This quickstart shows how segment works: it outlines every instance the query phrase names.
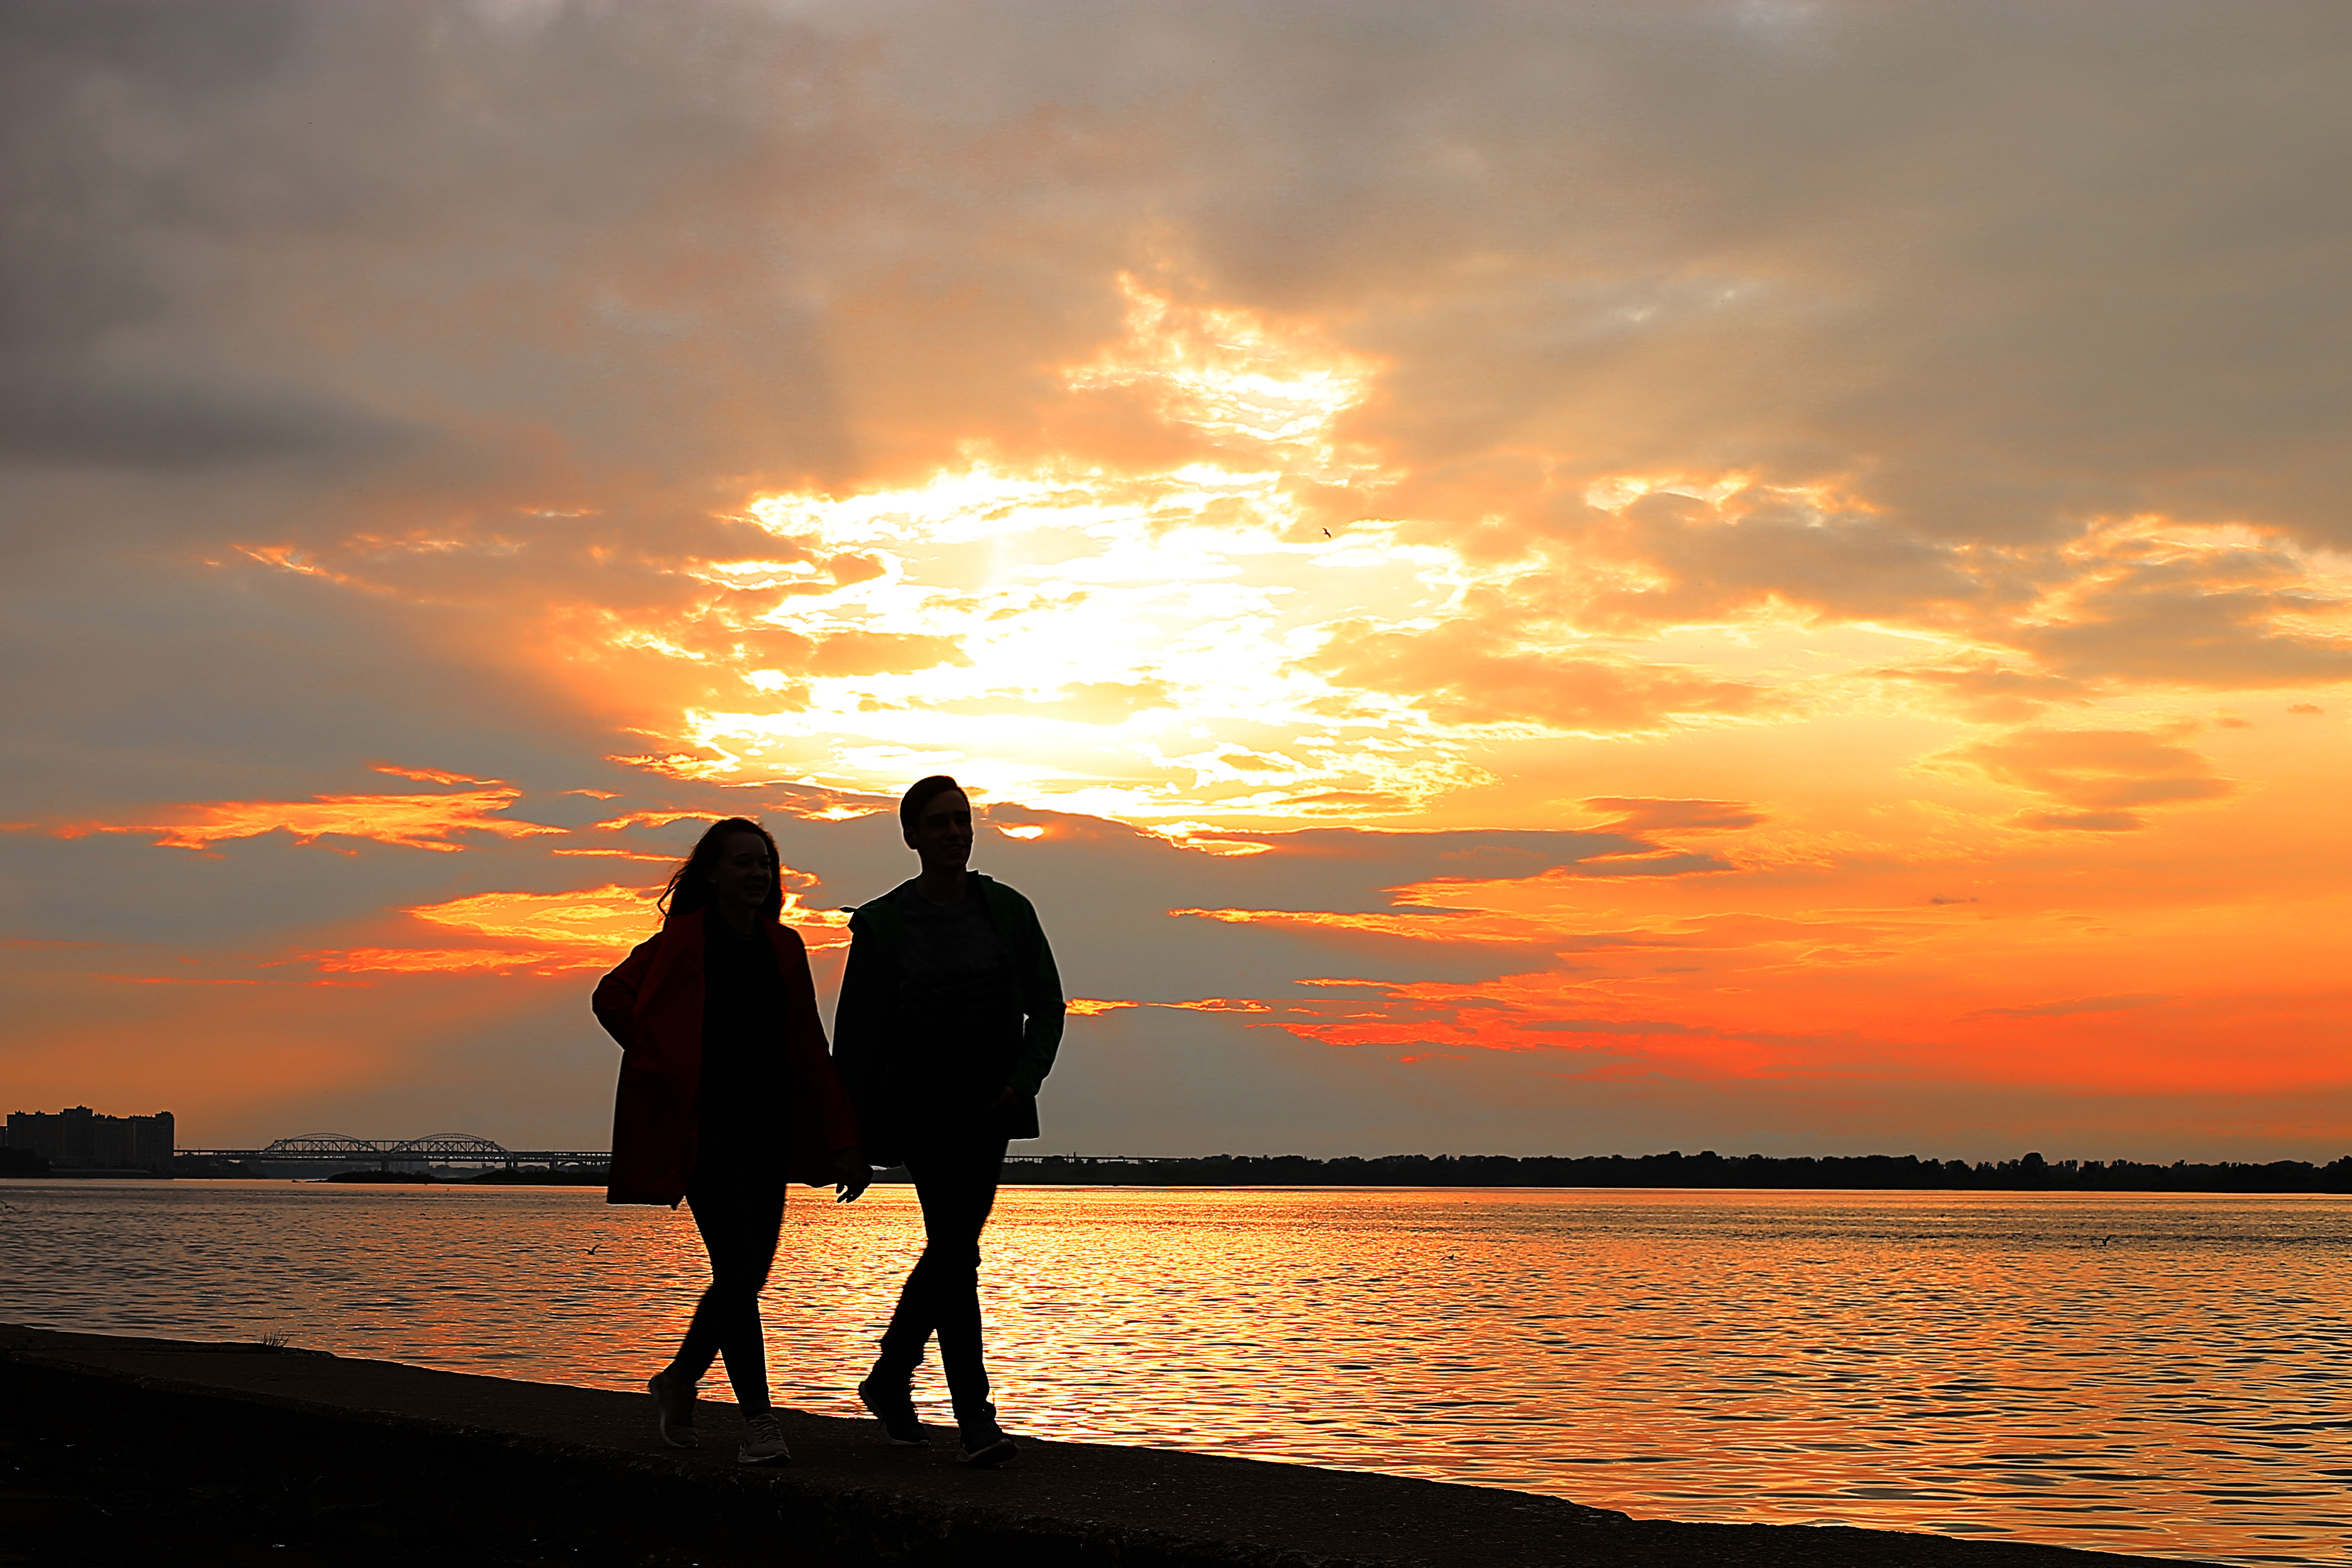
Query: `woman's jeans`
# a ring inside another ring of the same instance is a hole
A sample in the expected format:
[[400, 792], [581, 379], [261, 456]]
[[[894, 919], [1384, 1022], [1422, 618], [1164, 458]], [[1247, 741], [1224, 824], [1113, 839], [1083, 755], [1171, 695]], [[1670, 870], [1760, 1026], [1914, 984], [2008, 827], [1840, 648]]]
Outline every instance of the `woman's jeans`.
[[785, 1203], [785, 1182], [781, 1175], [711, 1172], [698, 1168], [686, 1197], [711, 1262], [712, 1281], [700, 1299], [684, 1341], [669, 1370], [672, 1375], [697, 1382], [721, 1354], [739, 1408], [750, 1413], [770, 1408], [763, 1340], [758, 1304], [777, 1249]]

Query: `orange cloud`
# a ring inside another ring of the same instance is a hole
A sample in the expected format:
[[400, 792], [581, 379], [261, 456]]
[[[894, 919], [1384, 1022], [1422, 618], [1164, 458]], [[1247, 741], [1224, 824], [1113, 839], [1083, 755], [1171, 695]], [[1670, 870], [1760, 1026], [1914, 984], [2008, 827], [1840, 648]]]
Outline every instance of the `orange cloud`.
[[2209, 760], [2194, 750], [2136, 730], [2021, 730], [2001, 739], [1957, 747], [1946, 756], [1971, 765], [1998, 782], [2042, 795], [2069, 810], [2030, 811], [2017, 819], [2020, 825], [2044, 830], [2125, 831], [2145, 827], [2147, 820], [2131, 808], [2216, 800], [2235, 792], [2235, 783], [2214, 773]]
[[1612, 819], [1598, 831], [1635, 835], [1663, 831], [1692, 831], [1736, 830], [1757, 826], [1765, 820], [1761, 813], [1742, 802], [1725, 800], [1594, 797], [1581, 802], [1587, 807]]
[[2094, 688], [2077, 680], [1979, 662], [1962, 665], [1895, 667], [1878, 672], [1876, 678], [1886, 682], [1906, 684], [1944, 699], [1962, 717], [1987, 723], [2014, 723], [2034, 717], [2054, 704], [2088, 702], [2096, 695]]
[[462, 932], [482, 939], [470, 946], [365, 945], [307, 952], [301, 958], [325, 973], [437, 976], [539, 974], [607, 967], [654, 930], [658, 918], [652, 903], [654, 890], [613, 886], [551, 894], [494, 892], [406, 909], [404, 915], [440, 932]]
[[671, 855], [649, 854], [620, 848], [604, 847], [554, 848], [547, 852], [555, 857], [611, 858], [655, 863], [676, 864], [678, 857]]
[[[465, 947], [369, 946], [316, 951], [304, 956], [323, 971], [341, 973], [379, 972], [427, 975], [494, 974], [526, 970], [537, 974], [608, 967], [657, 928], [660, 919], [655, 902], [657, 889], [609, 884], [603, 887], [558, 893], [492, 892], [408, 909], [404, 914], [430, 926], [467, 933], [484, 939], [484, 945]], [[813, 949], [842, 943], [847, 917], [836, 912], [803, 909], [796, 894], [787, 891], [783, 918], [802, 932]], [[786, 883], [814, 880], [786, 868]]]
[[1528, 941], [1538, 929], [1527, 921], [1507, 916], [1458, 912], [1395, 913], [1182, 908], [1168, 911], [1174, 917], [1198, 917], [1231, 925], [1253, 925], [1339, 934], [1365, 934], [1444, 943], [1516, 943]]
[[1228, 1013], [1260, 1014], [1271, 1012], [1275, 1009], [1265, 1002], [1245, 998], [1211, 998], [1186, 1001], [1149, 1004], [1174, 1010]]
[[1334, 623], [1323, 649], [1299, 661], [1299, 667], [1324, 676], [1341, 687], [1390, 695], [1449, 724], [1535, 723], [1570, 731], [1616, 733], [1654, 730], [1681, 718], [1757, 715], [1782, 706], [1770, 693], [1754, 685], [1716, 677], [1699, 671], [1544, 646], [1537, 628], [1528, 628], [1517, 640], [1491, 623], [1465, 617], [1426, 631], [1384, 629], [1363, 619]]
[[594, 889], [552, 894], [490, 892], [408, 910], [408, 915], [430, 924], [498, 938], [594, 950], [617, 955], [648, 937], [659, 924], [651, 890], [612, 884]]
[[379, 972], [417, 974], [504, 973], [519, 969], [578, 968], [603, 965], [607, 956], [601, 952], [562, 954], [525, 950], [362, 947], [306, 955], [320, 969], [334, 973]]
[[[565, 830], [500, 815], [522, 796], [520, 790], [506, 784], [435, 795], [321, 795], [304, 801], [232, 801], [168, 807], [133, 821], [79, 821], [51, 825], [9, 824], [11, 831], [36, 831], [68, 840], [97, 834], [153, 835], [159, 846], [206, 851], [218, 842], [286, 831], [303, 845], [329, 836], [362, 838], [404, 847], [450, 852], [465, 848], [458, 835], [476, 831], [510, 839], [561, 833]], [[439, 781], [457, 781], [456, 776], [412, 774]]]
[[[500, 786], [502, 781], [446, 771], [425, 768], [411, 768], [382, 762], [368, 763], [372, 770], [387, 775], [418, 781], [448, 785], [474, 785]], [[564, 793], [587, 793], [583, 791], [567, 791]]]

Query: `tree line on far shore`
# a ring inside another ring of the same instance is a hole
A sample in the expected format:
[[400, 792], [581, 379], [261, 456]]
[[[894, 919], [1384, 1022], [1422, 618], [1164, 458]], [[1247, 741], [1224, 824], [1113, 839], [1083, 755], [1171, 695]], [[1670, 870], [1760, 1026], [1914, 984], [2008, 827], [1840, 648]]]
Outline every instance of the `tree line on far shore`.
[[2304, 1161], [2158, 1165], [2126, 1161], [2046, 1160], [2039, 1152], [2000, 1162], [1940, 1161], [1914, 1155], [1795, 1156], [1669, 1153], [1632, 1156], [1401, 1155], [1319, 1159], [1296, 1155], [1228, 1155], [1139, 1161], [1053, 1155], [1008, 1165], [1007, 1182], [1227, 1186], [1372, 1186], [2238, 1192], [2352, 1192], [2352, 1155], [2321, 1166]]
[[[1941, 1161], [1915, 1155], [1787, 1156], [1668, 1153], [1630, 1156], [1397, 1155], [1318, 1159], [1299, 1155], [1232, 1155], [1144, 1159], [1070, 1155], [1022, 1156], [1017, 1153], [1005, 1170], [1006, 1184], [1217, 1186], [1412, 1186], [1738, 1188], [2312, 1193], [2352, 1193], [2352, 1155], [2321, 1166], [2304, 1161], [2147, 1164], [2131, 1161], [2049, 1161], [2037, 1152], [1999, 1162]], [[553, 1173], [541, 1169], [499, 1169], [460, 1179], [492, 1185], [604, 1185], [607, 1173], [599, 1167], [575, 1167]], [[258, 1176], [264, 1173], [230, 1162], [199, 1161], [182, 1156], [170, 1174], [190, 1177]], [[49, 1163], [24, 1151], [0, 1150], [0, 1176], [47, 1175]], [[427, 1182], [431, 1176], [352, 1171], [339, 1180]], [[883, 1182], [906, 1181], [903, 1169], [880, 1173]]]

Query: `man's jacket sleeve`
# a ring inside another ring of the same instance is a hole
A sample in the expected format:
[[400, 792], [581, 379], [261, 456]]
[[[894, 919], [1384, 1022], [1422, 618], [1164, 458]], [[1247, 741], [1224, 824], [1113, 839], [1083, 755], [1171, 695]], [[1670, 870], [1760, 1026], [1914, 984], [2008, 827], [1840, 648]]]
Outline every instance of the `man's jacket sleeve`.
[[893, 959], [884, 949], [884, 937], [877, 928], [878, 916], [868, 908], [854, 912], [850, 924], [851, 942], [837, 1001], [832, 1041], [835, 1064], [862, 1117], [873, 1118], [877, 1109], [872, 1098], [890, 967]]
[[1034, 954], [1022, 977], [1023, 1007], [1025, 1017], [1022, 1044], [1007, 1077], [1008, 1085], [1021, 1093], [1035, 1096], [1052, 1068], [1064, 1030], [1066, 1004], [1051, 949], [1033, 907], [1026, 899], [1013, 893], [1017, 918], [1024, 923], [1025, 936]]

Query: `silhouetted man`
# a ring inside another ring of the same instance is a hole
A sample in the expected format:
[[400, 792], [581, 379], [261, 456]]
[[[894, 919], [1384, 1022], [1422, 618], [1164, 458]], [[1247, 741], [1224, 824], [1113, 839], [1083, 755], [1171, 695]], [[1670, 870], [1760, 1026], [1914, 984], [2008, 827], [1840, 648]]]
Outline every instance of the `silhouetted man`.
[[987, 1467], [1009, 1462], [1017, 1450], [998, 1425], [984, 1360], [977, 1286], [980, 1237], [992, 1209], [1008, 1139], [1038, 1136], [1035, 1096], [1055, 1057], [1066, 1008], [1052, 955], [1032, 904], [1015, 891], [967, 868], [973, 840], [971, 802], [953, 779], [936, 775], [912, 785], [899, 805], [903, 837], [921, 860], [921, 874], [857, 909], [835, 1029], [835, 1057], [857, 1112], [869, 1159], [907, 1166], [924, 1214], [926, 1249], [905, 1285], [860, 1398], [894, 1443], [918, 1447], [929, 1441], [912, 1406], [911, 1378], [935, 1333], [960, 1433], [959, 1462]]

